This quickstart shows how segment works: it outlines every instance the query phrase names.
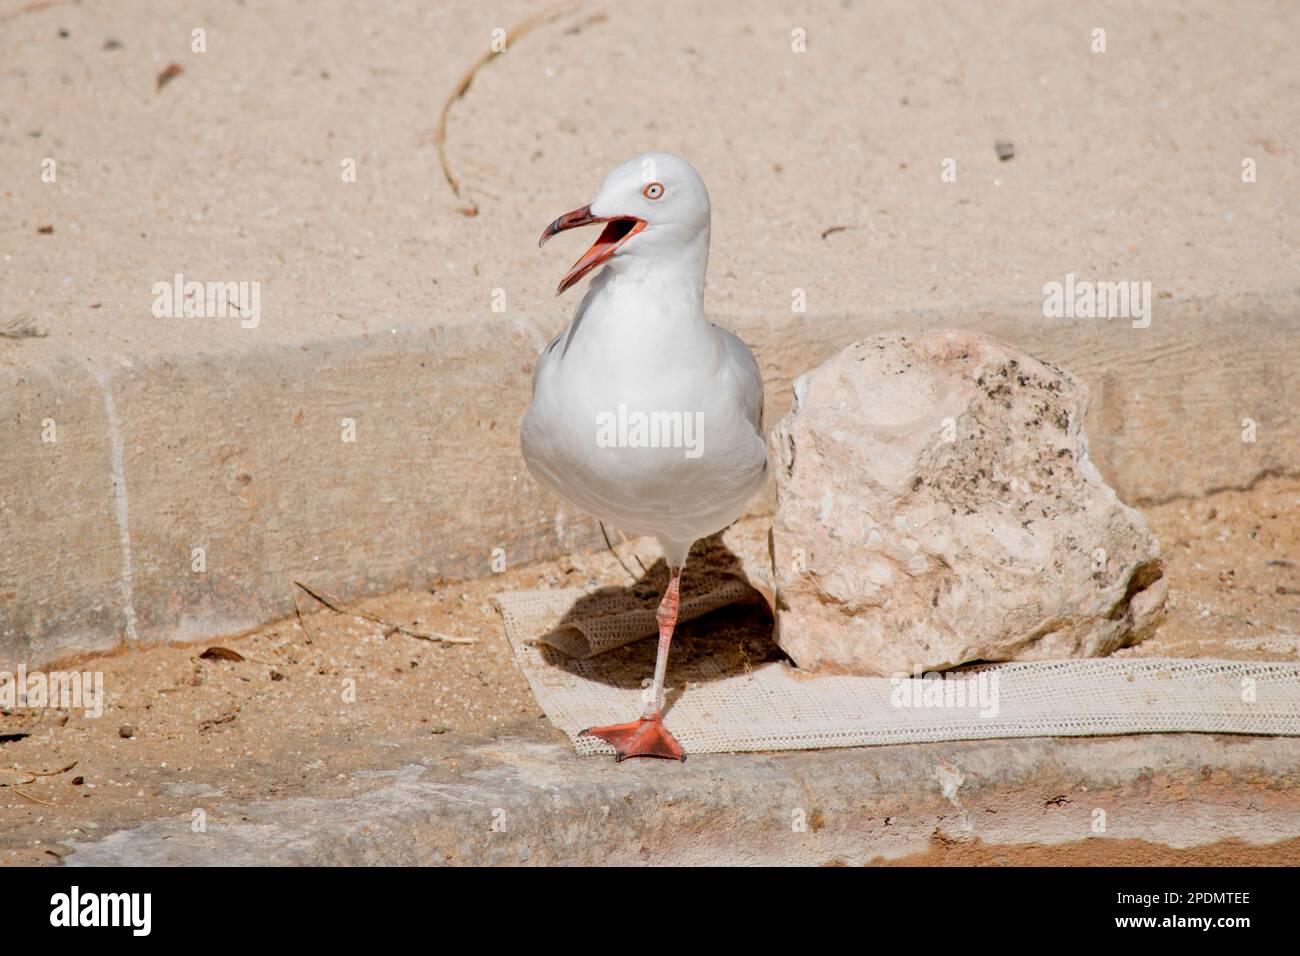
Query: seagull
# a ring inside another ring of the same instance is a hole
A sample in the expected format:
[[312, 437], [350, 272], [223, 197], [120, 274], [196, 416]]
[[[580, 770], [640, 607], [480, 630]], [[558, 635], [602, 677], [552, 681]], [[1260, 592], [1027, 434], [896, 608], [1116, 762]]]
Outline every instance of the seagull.
[[693, 166], [675, 155], [658, 152], [637, 156], [610, 171], [592, 202], [558, 218], [543, 230], [539, 246], [561, 232], [587, 225], [602, 225], [598, 239], [559, 281], [558, 296], [599, 267], [566, 330], [549, 343], [534, 367], [532, 402], [522, 421], [520, 449], [534, 479], [567, 503], [635, 536], [655, 536], [663, 551], [670, 576], [657, 612], [659, 638], [653, 688], [641, 717], [632, 722], [584, 730], [580, 736], [600, 738], [614, 746], [617, 762], [637, 755], [685, 760], [683, 748], [665, 727], [662, 714], [668, 653], [678, 615], [681, 572], [692, 544], [731, 525], [767, 479], [768, 461], [763, 426], [763, 384], [757, 361], [741, 338], [707, 320], [702, 304], [710, 240], [711, 207], [705, 184]]

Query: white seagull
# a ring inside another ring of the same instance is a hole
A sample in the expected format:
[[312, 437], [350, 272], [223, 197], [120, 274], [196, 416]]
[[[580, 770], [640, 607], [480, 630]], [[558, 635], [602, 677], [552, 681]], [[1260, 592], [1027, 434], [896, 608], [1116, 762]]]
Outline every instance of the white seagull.
[[604, 224], [599, 238], [559, 282], [558, 295], [603, 264], [577, 308], [568, 329], [548, 345], [535, 366], [532, 403], [522, 422], [522, 454], [533, 477], [568, 503], [627, 533], [657, 537], [669, 568], [669, 581], [657, 614], [660, 633], [652, 696], [638, 721], [582, 731], [614, 745], [617, 761], [634, 755], [686, 759], [681, 747], [662, 722], [666, 661], [678, 613], [681, 571], [692, 543], [730, 525], [765, 481], [768, 465], [762, 422], [763, 386], [756, 359], [741, 338], [711, 323], [704, 314], [703, 295], [710, 241], [710, 202], [704, 183], [692, 165], [669, 153], [648, 153], [621, 164], [606, 177], [594, 201], [555, 220], [542, 233], [540, 244], [562, 231], [589, 224]]

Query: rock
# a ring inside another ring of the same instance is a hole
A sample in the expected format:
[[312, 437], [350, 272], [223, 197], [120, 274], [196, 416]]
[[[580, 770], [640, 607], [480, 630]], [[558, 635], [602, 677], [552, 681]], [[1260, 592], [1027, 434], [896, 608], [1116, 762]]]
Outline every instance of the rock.
[[795, 405], [773, 432], [778, 505], [773, 528], [778, 644], [806, 670], [880, 675], [946, 669], [966, 662], [1052, 659], [1104, 655], [1149, 636], [1161, 619], [1167, 588], [1158, 547], [1141, 514], [1121, 503], [1089, 460], [1083, 425], [1088, 390], [1068, 374], [988, 337], [964, 331], [942, 330], [923, 334], [887, 333], [859, 341], [795, 381]]

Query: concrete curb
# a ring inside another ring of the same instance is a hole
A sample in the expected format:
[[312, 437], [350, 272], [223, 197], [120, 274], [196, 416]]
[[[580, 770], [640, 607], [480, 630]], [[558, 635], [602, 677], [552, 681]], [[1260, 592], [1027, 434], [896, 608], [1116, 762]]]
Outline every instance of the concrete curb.
[[[1133, 841], [1175, 849], [1205, 847], [1230, 839], [1257, 846], [1300, 838], [1300, 750], [1288, 739], [1183, 735], [1150, 735], [1108, 738], [983, 741], [760, 755], [696, 755], [684, 762], [632, 761], [622, 764], [577, 756], [569, 746], [539, 737], [464, 740], [448, 755], [404, 754], [411, 761], [387, 774], [357, 773], [359, 793], [339, 798], [298, 797], [238, 804], [196, 801], [207, 812], [207, 832], [193, 833], [191, 814], [150, 821], [91, 843], [77, 843], [64, 861], [73, 866], [170, 865], [517, 864], [861, 864], [924, 853], [935, 844], [979, 842], [993, 852], [1025, 844], [1056, 846], [1089, 843], [1090, 858], [1135, 863]], [[1294, 844], [1273, 851], [1295, 857]]]
[[[563, 321], [493, 315], [451, 326], [262, 348], [243, 355], [181, 354], [92, 365], [65, 358], [37, 367], [0, 369], [0, 448], [0, 668], [37, 667], [67, 656], [149, 643], [194, 641], [247, 629], [292, 612], [292, 580], [303, 578], [347, 598], [488, 573], [492, 549], [502, 548], [512, 564], [597, 545], [599, 535], [591, 519], [567, 511], [533, 484], [517, 451], [517, 424], [529, 398], [532, 361]], [[1249, 484], [1264, 474], [1300, 471], [1300, 377], [1294, 372], [1300, 288], [1223, 299], [1161, 300], [1150, 328], [1136, 329], [1126, 320], [1048, 320], [1036, 304], [967, 310], [883, 311], [854, 316], [719, 317], [754, 346], [767, 378], [769, 426], [785, 411], [792, 378], [858, 338], [885, 329], [960, 326], [991, 334], [1077, 374], [1093, 391], [1088, 426], [1094, 461], [1126, 501], [1140, 504]], [[45, 421], [56, 422], [57, 442], [41, 441]], [[1256, 442], [1241, 440], [1246, 418], [1256, 423]], [[345, 419], [355, 423], [356, 442], [344, 442]]]

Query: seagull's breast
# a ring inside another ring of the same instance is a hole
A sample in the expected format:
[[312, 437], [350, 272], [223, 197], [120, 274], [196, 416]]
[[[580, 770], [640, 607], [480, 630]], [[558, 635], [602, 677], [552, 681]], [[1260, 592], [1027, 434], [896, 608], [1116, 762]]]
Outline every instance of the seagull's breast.
[[532, 475], [570, 504], [626, 531], [688, 541], [711, 534], [733, 521], [766, 478], [766, 445], [752, 409], [755, 374], [737, 360], [734, 344], [699, 315], [692, 321], [663, 319], [655, 325], [592, 313], [590, 309], [572, 336], [562, 336], [541, 355], [534, 379], [534, 398], [522, 425], [522, 449]]

